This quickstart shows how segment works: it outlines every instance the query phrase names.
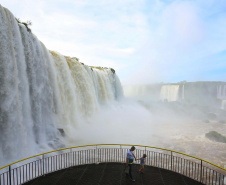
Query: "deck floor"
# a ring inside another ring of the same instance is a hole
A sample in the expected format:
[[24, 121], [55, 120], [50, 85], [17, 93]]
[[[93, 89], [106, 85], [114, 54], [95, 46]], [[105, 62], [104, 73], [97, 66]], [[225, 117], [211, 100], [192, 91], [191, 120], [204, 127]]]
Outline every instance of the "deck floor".
[[135, 182], [132, 182], [129, 177], [125, 174], [124, 170], [125, 168], [125, 164], [119, 163], [101, 163], [99, 164], [93, 164], [77, 166], [51, 173], [41, 177], [39, 177], [28, 182], [24, 185], [129, 185], [129, 184], [133, 185], [137, 184], [142, 185], [201, 185], [202, 183], [196, 181], [184, 176], [177, 173], [155, 167], [145, 166], [144, 174], [140, 174], [138, 171], [140, 166], [136, 164], [133, 165], [133, 169], [132, 173], [135, 180]]

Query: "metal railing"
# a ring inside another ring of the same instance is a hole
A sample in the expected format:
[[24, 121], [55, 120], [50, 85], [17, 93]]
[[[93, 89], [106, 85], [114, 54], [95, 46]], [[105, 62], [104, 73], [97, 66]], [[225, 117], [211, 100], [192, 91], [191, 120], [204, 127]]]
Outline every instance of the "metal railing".
[[[126, 159], [126, 154], [131, 145], [125, 144], [96, 144], [94, 145], [87, 145], [65, 148], [44, 153], [27, 158], [10, 164], [0, 168], [0, 185], [19, 185], [38, 177], [50, 173], [63, 169], [75, 166], [89, 164], [107, 162], [114, 162], [125, 163]], [[134, 153], [137, 158], [146, 153], [147, 156], [145, 165], [152, 166], [165, 169], [179, 173], [207, 185], [225, 185], [226, 177], [226, 169], [199, 158], [175, 151], [156, 147], [136, 145], [136, 149]]]

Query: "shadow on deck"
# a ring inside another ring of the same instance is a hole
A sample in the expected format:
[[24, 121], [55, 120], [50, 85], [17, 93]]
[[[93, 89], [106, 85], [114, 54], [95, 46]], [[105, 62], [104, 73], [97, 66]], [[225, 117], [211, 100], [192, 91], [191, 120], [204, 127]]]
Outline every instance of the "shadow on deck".
[[69, 168], [48, 174], [44, 176], [34, 179], [24, 184], [25, 185], [127, 185], [131, 184], [133, 185], [137, 184], [144, 185], [201, 185], [202, 183], [196, 181], [177, 173], [170, 171], [154, 167], [146, 166], [145, 165], [144, 174], [137, 173], [141, 165], [135, 164], [133, 166], [133, 173], [132, 171], [133, 176], [136, 181], [132, 182], [129, 177], [125, 174], [124, 170], [126, 165], [122, 163], [101, 163], [99, 164], [93, 164], [77, 166]]

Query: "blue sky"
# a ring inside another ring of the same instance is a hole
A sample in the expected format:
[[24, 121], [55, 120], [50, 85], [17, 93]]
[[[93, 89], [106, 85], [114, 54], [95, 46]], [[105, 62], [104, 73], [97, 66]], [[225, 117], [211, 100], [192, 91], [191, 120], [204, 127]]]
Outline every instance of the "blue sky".
[[1, 5], [9, 9], [15, 16], [23, 21], [31, 20], [33, 24], [31, 28], [34, 34], [45, 44], [48, 49], [57, 51], [64, 55], [78, 57], [80, 61], [88, 65], [110, 67], [115, 69], [123, 85], [130, 84], [161, 82], [198, 81], [226, 81], [226, 0], [107, 0], [10, 0], [1, 0]]

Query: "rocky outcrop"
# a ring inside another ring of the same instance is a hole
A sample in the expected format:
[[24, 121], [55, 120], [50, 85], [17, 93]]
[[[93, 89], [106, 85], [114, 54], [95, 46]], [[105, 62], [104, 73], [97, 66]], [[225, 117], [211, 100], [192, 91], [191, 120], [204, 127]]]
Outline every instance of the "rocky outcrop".
[[205, 136], [209, 139], [213, 141], [219, 142], [226, 143], [226, 137], [215, 131], [210, 131], [210, 132], [205, 134]]

